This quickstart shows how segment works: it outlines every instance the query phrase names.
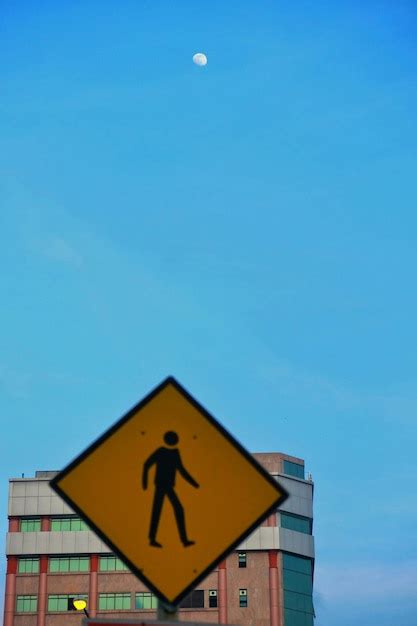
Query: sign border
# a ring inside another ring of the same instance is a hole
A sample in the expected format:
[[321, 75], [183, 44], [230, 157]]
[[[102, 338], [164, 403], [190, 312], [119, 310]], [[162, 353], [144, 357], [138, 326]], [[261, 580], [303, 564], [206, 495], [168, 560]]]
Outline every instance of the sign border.
[[[49, 482], [50, 487], [65, 501], [67, 505], [80, 515], [94, 532], [129, 568], [134, 575], [140, 580], [160, 599], [169, 605], [176, 606], [220, 563], [250, 534], [260, 525], [262, 521], [277, 509], [288, 497], [288, 493], [277, 480], [272, 477], [254, 458], [173, 376], [169, 376], [158, 385], [90, 445], [61, 471]], [[171, 385], [207, 419], [252, 466], [255, 470], [275, 488], [280, 490], [281, 494], [268, 509], [259, 516], [252, 525], [248, 528], [208, 565], [202, 573], [198, 574], [188, 586], [172, 600], [168, 599], [112, 542], [94, 523], [83, 511], [59, 486], [59, 482], [86, 459], [89, 455], [108, 439], [121, 427], [165, 388]]]

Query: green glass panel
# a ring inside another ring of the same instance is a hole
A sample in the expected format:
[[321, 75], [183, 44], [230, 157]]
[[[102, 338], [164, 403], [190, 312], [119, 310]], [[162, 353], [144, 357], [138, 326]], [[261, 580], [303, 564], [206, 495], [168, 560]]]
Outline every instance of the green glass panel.
[[59, 597], [58, 595], [58, 603], [57, 610], [60, 611], [67, 611], [68, 609], [68, 596], [64, 596], [60, 595]]
[[71, 520], [67, 519], [63, 519], [62, 521], [61, 519], [61, 526], [60, 530], [63, 531], [70, 531], [71, 529]]
[[312, 583], [311, 576], [292, 571], [284, 570], [284, 589], [297, 592], [297, 593], [310, 594], [312, 593]]
[[283, 553], [283, 565], [284, 569], [291, 570], [302, 573], [312, 575], [312, 564], [310, 559], [296, 556], [289, 554]]
[[32, 612], [36, 612], [37, 610], [37, 599], [36, 597], [32, 597], [30, 603], [30, 609]]
[[16, 612], [22, 612], [23, 610], [23, 599], [21, 596], [17, 596], [16, 605]]
[[136, 594], [135, 601], [135, 608], [138, 609], [143, 609], [144, 607], [144, 598], [142, 594]]
[[59, 570], [59, 559], [57, 558], [50, 558], [49, 561], [49, 571], [52, 572], [58, 572]]
[[99, 610], [106, 610], [106, 597], [102, 594], [100, 594], [99, 599]]
[[18, 568], [18, 573], [38, 573], [39, 571], [39, 559], [26, 559], [22, 558], [24, 559], [19, 559]]
[[35, 532], [40, 531], [41, 525], [40, 519], [31, 519], [29, 520], [21, 520], [20, 527], [20, 531], [23, 532]]
[[130, 609], [131, 605], [131, 599], [130, 594], [124, 594], [123, 603], [123, 609]]
[[60, 521], [58, 520], [52, 520], [51, 523], [51, 531], [59, 531], [60, 529]]
[[62, 572], [68, 572], [69, 570], [69, 558], [59, 558], [59, 571]]
[[72, 572], [79, 571], [80, 566], [79, 559], [77, 558], [70, 558], [69, 561], [69, 571]]
[[293, 592], [292, 591], [284, 590], [284, 607], [295, 610], [313, 614], [314, 613], [313, 609], [312, 596]]
[[81, 557], [79, 561], [80, 563], [80, 571], [84, 572], [88, 572], [89, 570], [89, 558], [87, 557]]
[[283, 467], [283, 473], [289, 475], [300, 478], [304, 479], [304, 465], [299, 464], [284, 460]]
[[311, 534], [311, 523], [310, 519], [282, 512], [281, 513], [281, 527], [300, 532], [307, 534]]
[[108, 561], [107, 557], [100, 557], [99, 565], [100, 571], [108, 571]]
[[48, 599], [48, 611], [53, 612], [58, 610], [58, 597], [55, 595], [51, 595]]
[[306, 613], [301, 612], [290, 609], [284, 609], [285, 626], [314, 626], [314, 620], [313, 615]]

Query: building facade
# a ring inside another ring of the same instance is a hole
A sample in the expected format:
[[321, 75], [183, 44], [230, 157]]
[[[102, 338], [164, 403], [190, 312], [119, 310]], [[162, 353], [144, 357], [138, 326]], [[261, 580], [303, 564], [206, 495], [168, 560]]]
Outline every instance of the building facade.
[[[73, 598], [85, 598], [90, 617], [155, 619], [157, 600], [109, 550], [106, 546], [49, 487], [49, 481], [56, 472], [38, 472], [34, 478], [10, 479], [9, 502], [9, 530], [6, 543], [7, 567], [5, 597], [4, 626], [74, 626], [79, 623], [80, 614], [73, 610]], [[313, 483], [310, 476], [306, 481], [303, 460], [280, 453], [258, 453], [253, 456], [289, 491], [290, 497], [188, 596], [180, 606], [179, 620], [252, 626], [313, 626], [314, 618], [312, 595], [314, 569], [313, 508]], [[216, 512], [215, 523], [221, 523], [221, 512]]]

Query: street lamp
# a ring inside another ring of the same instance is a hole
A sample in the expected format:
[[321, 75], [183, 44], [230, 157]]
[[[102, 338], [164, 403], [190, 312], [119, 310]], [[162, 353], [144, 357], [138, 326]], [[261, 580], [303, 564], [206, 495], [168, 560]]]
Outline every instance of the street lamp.
[[85, 615], [89, 618], [89, 614], [87, 610], [86, 611], [87, 603], [84, 599], [78, 599], [74, 598], [73, 600], [72, 598], [72, 605], [76, 611], [84, 611]]

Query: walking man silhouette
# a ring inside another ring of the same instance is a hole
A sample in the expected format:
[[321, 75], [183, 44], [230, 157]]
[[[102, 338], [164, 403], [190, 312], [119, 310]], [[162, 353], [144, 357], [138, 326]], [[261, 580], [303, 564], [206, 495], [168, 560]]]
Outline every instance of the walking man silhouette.
[[162, 509], [163, 503], [165, 496], [169, 499], [173, 508], [179, 534], [184, 547], [193, 546], [195, 542], [188, 539], [186, 531], [184, 511], [183, 507], [175, 491], [175, 481], [177, 470], [186, 481], [196, 488], [200, 486], [187, 471], [182, 464], [180, 453], [177, 447], [179, 438], [176, 432], [172, 431], [167, 431], [164, 436], [164, 442], [168, 447], [162, 446], [152, 453], [143, 465], [142, 483], [143, 489], [146, 490], [148, 485], [148, 472], [155, 463], [156, 467], [154, 483], [155, 489], [149, 533], [149, 542], [152, 547], [162, 547], [162, 545], [156, 541], [156, 537]]

